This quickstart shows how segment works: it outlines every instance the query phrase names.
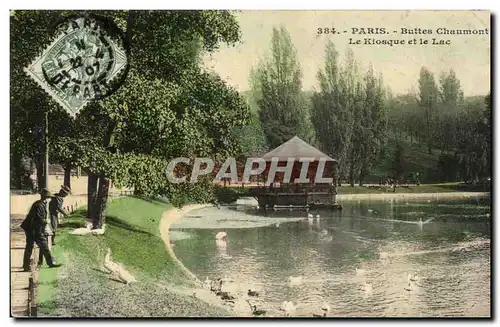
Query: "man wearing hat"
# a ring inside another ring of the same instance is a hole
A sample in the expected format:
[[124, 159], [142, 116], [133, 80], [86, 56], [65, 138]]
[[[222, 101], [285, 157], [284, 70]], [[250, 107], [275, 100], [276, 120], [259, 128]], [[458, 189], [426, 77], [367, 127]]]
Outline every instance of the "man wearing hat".
[[56, 264], [53, 259], [49, 248], [46, 233], [46, 226], [50, 218], [48, 208], [48, 199], [53, 196], [47, 189], [43, 189], [41, 193], [41, 199], [36, 201], [32, 206], [27, 216], [20, 226], [25, 231], [26, 237], [26, 244], [23, 261], [23, 271], [30, 271], [30, 260], [32, 253], [34, 244], [36, 243], [40, 250], [40, 254], [44, 256], [49, 267], [53, 268], [62, 266], [60, 264]]
[[52, 238], [52, 245], [55, 245], [55, 241], [56, 233], [58, 225], [58, 214], [60, 213], [65, 216], [70, 215], [63, 207], [64, 198], [70, 194], [72, 190], [68, 186], [62, 185], [59, 193], [54, 196], [51, 200], [49, 204], [49, 208], [51, 219], [51, 225], [53, 233]]

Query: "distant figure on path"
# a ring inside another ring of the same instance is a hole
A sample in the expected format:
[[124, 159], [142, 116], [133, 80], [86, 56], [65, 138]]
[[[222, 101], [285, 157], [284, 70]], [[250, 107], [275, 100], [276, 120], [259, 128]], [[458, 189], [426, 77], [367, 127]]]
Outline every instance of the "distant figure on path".
[[47, 237], [45, 233], [46, 224], [47, 224], [50, 218], [48, 208], [48, 199], [54, 196], [47, 189], [43, 189], [41, 193], [41, 199], [36, 201], [32, 206], [27, 216], [20, 226], [25, 231], [26, 237], [26, 243], [23, 261], [23, 271], [30, 271], [30, 259], [32, 254], [34, 243], [38, 245], [41, 255], [44, 256], [49, 267], [53, 268], [61, 266], [61, 264], [56, 264], [53, 259], [48, 244]]
[[62, 185], [59, 193], [54, 196], [51, 200], [49, 204], [49, 208], [51, 219], [51, 225], [53, 233], [52, 240], [52, 245], [55, 245], [55, 241], [56, 233], [58, 225], [58, 214], [60, 213], [64, 215], [64, 216], [68, 216], [69, 214], [63, 207], [64, 198], [70, 194], [72, 190], [68, 186]]

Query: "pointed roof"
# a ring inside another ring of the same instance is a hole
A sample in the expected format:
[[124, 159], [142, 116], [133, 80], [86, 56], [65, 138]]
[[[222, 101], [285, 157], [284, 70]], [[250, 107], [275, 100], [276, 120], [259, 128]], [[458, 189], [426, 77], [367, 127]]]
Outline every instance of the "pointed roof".
[[289, 158], [314, 158], [315, 160], [319, 160], [322, 158], [326, 159], [326, 161], [338, 161], [325, 154], [301, 139], [297, 136], [294, 136], [293, 138], [284, 143], [273, 150], [262, 156], [263, 160], [269, 161], [273, 158], [278, 158], [278, 160], [286, 160]]

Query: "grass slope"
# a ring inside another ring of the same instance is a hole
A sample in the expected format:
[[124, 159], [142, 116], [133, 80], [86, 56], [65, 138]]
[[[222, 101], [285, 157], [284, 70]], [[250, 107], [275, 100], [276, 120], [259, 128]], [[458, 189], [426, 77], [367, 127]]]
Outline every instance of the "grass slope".
[[[79, 316], [113, 316], [117, 317], [134, 316], [167, 316], [226, 315], [196, 299], [174, 294], [160, 285], [188, 285], [188, 280], [183, 272], [171, 259], [160, 236], [159, 227], [161, 214], [172, 206], [160, 200], [126, 197], [112, 200], [108, 206], [105, 235], [90, 235], [80, 236], [68, 234], [74, 229], [84, 226], [85, 211], [81, 210], [74, 213], [60, 225], [57, 241], [57, 245], [53, 247], [53, 254], [57, 261], [64, 263], [64, 267], [57, 269], [41, 268], [40, 273], [40, 283], [38, 297], [41, 315], [74, 317]], [[125, 285], [112, 280], [100, 270], [107, 247], [112, 249], [114, 260], [123, 264], [139, 280], [137, 284]], [[158, 300], [151, 301], [152, 294], [157, 294]]]

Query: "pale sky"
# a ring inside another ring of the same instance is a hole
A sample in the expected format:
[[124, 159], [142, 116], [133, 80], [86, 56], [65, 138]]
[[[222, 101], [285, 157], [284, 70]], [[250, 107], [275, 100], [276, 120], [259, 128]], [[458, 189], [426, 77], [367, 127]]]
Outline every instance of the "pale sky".
[[[319, 68], [324, 68], [324, 49], [328, 39], [333, 40], [342, 62], [347, 46], [351, 47], [363, 70], [371, 63], [375, 71], [383, 74], [384, 80], [394, 93], [406, 93], [413, 87], [417, 88], [417, 83], [421, 66], [427, 66], [435, 75], [437, 81], [441, 71], [448, 71], [453, 68], [460, 79], [465, 95], [484, 95], [490, 91], [490, 13], [486, 11], [294, 11], [244, 11], [237, 14], [242, 34], [242, 42], [233, 47], [222, 46], [220, 50], [205, 59], [205, 66], [214, 70], [231, 85], [242, 91], [248, 90], [248, 77], [251, 67], [256, 65], [269, 51], [273, 26], [283, 25], [289, 32], [297, 52], [303, 76], [302, 81], [304, 90], [312, 90], [317, 87], [316, 75]], [[349, 38], [360, 39], [373, 38], [382, 39], [403, 39], [407, 42], [412, 39], [449, 39], [452, 45], [397, 45], [391, 47], [382, 45], [348, 45]], [[438, 28], [488, 30], [488, 35], [440, 35], [436, 33]], [[391, 34], [379, 35], [352, 35], [351, 28], [385, 28]], [[418, 28], [432, 30], [432, 34], [418, 35], [401, 35], [401, 28], [413, 29]], [[317, 27], [335, 27], [341, 34], [317, 35]]]

